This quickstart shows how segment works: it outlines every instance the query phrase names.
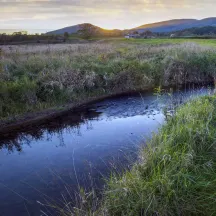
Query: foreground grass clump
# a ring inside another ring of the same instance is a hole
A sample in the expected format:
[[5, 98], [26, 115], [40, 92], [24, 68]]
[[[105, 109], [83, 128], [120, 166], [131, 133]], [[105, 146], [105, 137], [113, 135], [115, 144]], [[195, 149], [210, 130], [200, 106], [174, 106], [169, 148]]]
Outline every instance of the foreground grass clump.
[[147, 147], [141, 151], [140, 160], [133, 168], [121, 177], [113, 176], [110, 181], [105, 196], [104, 208], [109, 212], [109, 215], [125, 215], [129, 216], [136, 215], [157, 215], [161, 216], [174, 215], [216, 215], [216, 142], [216, 135], [215, 131], [216, 123], [216, 96], [207, 96], [191, 102], [178, 109], [176, 115], [168, 121], [168, 123], [161, 128], [158, 134], [153, 136], [152, 140], [148, 143]]
[[93, 97], [104, 96], [134, 90], [143, 90], [157, 86], [176, 85], [191, 82], [196, 83], [212, 81], [216, 74], [216, 49], [214, 48], [201, 46], [194, 43], [176, 44], [146, 44], [122, 41], [118, 42], [107, 42], [88, 44], [67, 44], [24, 46], [15, 46], [11, 47], [5, 46], [1, 46], [0, 77], [0, 119], [45, 109], [52, 107], [56, 107], [70, 103], [83, 102]]

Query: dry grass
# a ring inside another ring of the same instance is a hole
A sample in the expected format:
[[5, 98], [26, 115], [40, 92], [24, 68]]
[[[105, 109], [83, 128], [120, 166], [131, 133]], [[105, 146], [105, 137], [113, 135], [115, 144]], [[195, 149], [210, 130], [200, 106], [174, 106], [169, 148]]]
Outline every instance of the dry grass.
[[105, 95], [113, 93], [144, 89], [158, 86], [182, 84], [188, 82], [205, 82], [212, 81], [216, 73], [216, 65], [215, 61], [216, 53], [216, 49], [208, 47], [200, 46], [194, 43], [190, 43], [166, 45], [158, 45], [129, 43], [121, 42], [118, 43], [108, 42], [101, 43], [64, 45], [60, 44], [52, 45], [38, 45], [2, 46], [0, 71], [0, 117], [4, 118], [9, 116], [45, 109], [49, 107], [58, 106], [63, 104], [76, 102], [92, 96]]

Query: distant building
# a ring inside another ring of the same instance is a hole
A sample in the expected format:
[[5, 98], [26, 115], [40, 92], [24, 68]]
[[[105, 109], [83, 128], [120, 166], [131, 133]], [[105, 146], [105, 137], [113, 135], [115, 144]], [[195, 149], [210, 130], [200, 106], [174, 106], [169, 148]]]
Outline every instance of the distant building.
[[125, 38], [129, 39], [132, 38], [140, 38], [140, 35], [138, 34], [129, 34], [125, 35]]
[[171, 34], [170, 37], [171, 38], [173, 38], [177, 36], [175, 34]]

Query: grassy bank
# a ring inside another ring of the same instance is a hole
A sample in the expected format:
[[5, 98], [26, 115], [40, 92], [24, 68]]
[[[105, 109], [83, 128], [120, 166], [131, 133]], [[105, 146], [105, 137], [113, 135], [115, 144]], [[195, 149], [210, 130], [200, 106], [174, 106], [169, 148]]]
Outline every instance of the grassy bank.
[[108, 188], [105, 193], [105, 199], [103, 207], [105, 215], [113, 215], [117, 216], [124, 215], [130, 216], [137, 215], [156, 215], [160, 216], [175, 215], [216, 215], [216, 156], [216, 135], [215, 131], [216, 117], [216, 96], [206, 96], [188, 103], [182, 107], [178, 109], [176, 115], [168, 121], [168, 123], [161, 128], [158, 134], [153, 136], [152, 140], [148, 142], [147, 147], [140, 152], [140, 160], [133, 168], [122, 176], [112, 176], [108, 184]]
[[43, 110], [52, 107], [56, 107], [66, 104], [79, 102], [94, 97], [139, 89], [139, 90], [161, 85], [163, 86], [181, 84], [188, 82], [200, 82], [211, 81], [216, 72], [216, 52], [215, 48], [200, 46], [194, 43], [174, 44], [148, 44], [136, 43], [124, 41], [113, 41], [88, 44], [66, 44], [28, 46], [2, 46], [0, 68], [0, 119], [4, 119], [26, 113]]

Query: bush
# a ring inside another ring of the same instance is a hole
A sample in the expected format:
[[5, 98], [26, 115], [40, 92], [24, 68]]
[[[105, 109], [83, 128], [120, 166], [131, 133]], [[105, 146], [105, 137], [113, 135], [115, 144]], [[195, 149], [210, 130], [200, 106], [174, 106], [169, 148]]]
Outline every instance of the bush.
[[4, 82], [0, 82], [0, 101], [1, 107], [0, 112], [0, 116], [3, 117], [10, 115], [12, 113], [19, 113], [23, 111], [24, 110], [28, 110], [30, 106], [35, 106], [38, 101], [37, 102], [36, 91], [36, 83], [33, 81], [28, 80], [28, 78], [24, 78], [14, 82], [10, 81]]

